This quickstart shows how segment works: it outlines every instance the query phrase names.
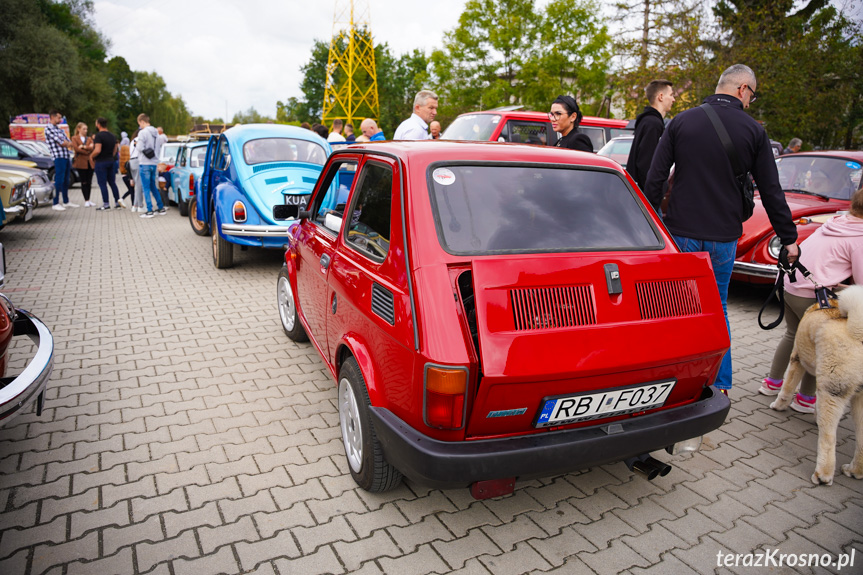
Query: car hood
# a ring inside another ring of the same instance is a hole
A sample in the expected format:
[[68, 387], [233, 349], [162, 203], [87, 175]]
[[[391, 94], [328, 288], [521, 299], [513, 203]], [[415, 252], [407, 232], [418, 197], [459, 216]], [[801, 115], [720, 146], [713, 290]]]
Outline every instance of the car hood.
[[273, 223], [277, 223], [272, 218], [272, 206], [284, 204], [284, 194], [311, 194], [323, 167], [310, 164], [292, 163], [282, 163], [282, 167], [267, 168], [265, 164], [258, 167], [258, 171], [244, 181], [243, 187], [247, 195], [262, 216]]
[[[850, 202], [846, 200], [825, 200], [816, 196], [794, 193], [786, 193], [785, 197], [792, 214], [793, 219], [820, 214], [832, 213], [842, 210], [847, 210]], [[760, 197], [756, 196], [755, 201], [755, 206], [752, 217], [743, 224], [743, 233], [738, 242], [737, 255], [746, 253], [758, 242], [768, 234], [772, 234], [772, 228], [766, 212], [761, 202]]]

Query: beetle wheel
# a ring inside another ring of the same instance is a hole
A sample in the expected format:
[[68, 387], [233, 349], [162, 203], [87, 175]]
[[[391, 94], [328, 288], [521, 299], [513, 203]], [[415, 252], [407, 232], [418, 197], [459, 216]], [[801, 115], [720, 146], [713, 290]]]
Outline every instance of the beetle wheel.
[[370, 403], [364, 379], [355, 359], [350, 357], [341, 366], [338, 389], [338, 406], [341, 432], [346, 455], [352, 477], [361, 488], [371, 492], [383, 492], [394, 488], [400, 484], [403, 475], [385, 459], [381, 445], [377, 438], [370, 416]]
[[215, 209], [212, 214], [210, 227], [212, 235], [213, 251], [213, 258], [214, 264], [217, 269], [223, 269], [231, 267], [233, 260], [233, 244], [222, 238], [219, 233]]
[[209, 232], [209, 227], [207, 223], [197, 219], [196, 214], [196, 196], [191, 196], [188, 206], [188, 214], [191, 226], [195, 234], [201, 236], [206, 236]]
[[288, 337], [292, 340], [298, 342], [304, 342], [309, 340], [302, 324], [299, 319], [294, 294], [290, 284], [287, 266], [282, 266], [278, 276], [277, 289], [277, 300], [279, 313], [283, 329]]

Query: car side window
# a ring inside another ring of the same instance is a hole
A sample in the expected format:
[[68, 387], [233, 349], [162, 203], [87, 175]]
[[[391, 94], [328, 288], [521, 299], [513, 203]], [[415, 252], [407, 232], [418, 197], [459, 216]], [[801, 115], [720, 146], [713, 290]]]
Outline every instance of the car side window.
[[537, 145], [546, 145], [547, 141], [547, 131], [545, 122], [513, 121], [507, 122], [508, 142], [523, 143]]
[[586, 135], [590, 138], [595, 152], [605, 145], [606, 141], [604, 128], [598, 127], [590, 127], [578, 126], [577, 131]]
[[358, 162], [353, 158], [331, 163], [321, 182], [319, 191], [316, 195], [310, 208], [312, 222], [334, 234], [339, 232], [347, 201], [356, 171]]
[[359, 183], [359, 187], [352, 202], [348, 217], [347, 236], [347, 243], [361, 253], [377, 261], [382, 261], [387, 255], [390, 241], [393, 176], [393, 171], [389, 166], [369, 161], [364, 166]]
[[218, 150], [214, 166], [214, 169], [224, 171], [229, 167], [231, 159], [230, 153], [227, 140], [223, 137], [220, 141]]
[[3, 157], [12, 158], [18, 158], [18, 150], [12, 146], [3, 142], [0, 146], [0, 153]]

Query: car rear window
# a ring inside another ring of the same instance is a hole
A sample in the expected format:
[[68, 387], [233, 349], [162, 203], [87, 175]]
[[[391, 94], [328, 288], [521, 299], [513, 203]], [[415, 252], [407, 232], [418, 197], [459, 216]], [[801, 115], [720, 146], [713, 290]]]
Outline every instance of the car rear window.
[[494, 131], [497, 127], [501, 119], [500, 115], [486, 114], [470, 114], [457, 117], [443, 133], [440, 139], [449, 140], [488, 141]]
[[642, 203], [618, 174], [606, 171], [557, 167], [481, 165], [433, 165], [429, 173], [432, 204], [439, 238], [444, 249], [450, 253], [461, 255], [650, 249], [660, 249], [663, 244]]
[[302, 162], [323, 165], [326, 160], [326, 153], [323, 147], [313, 142], [289, 138], [261, 138], [246, 142], [243, 147], [244, 160], [249, 165], [271, 162]]

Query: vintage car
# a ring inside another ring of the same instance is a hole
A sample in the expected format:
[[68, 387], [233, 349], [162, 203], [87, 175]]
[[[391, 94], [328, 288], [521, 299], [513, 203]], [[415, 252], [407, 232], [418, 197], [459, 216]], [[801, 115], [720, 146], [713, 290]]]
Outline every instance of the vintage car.
[[29, 189], [33, 194], [35, 207], [42, 205], [48, 205], [53, 199], [55, 191], [54, 183], [49, 179], [46, 172], [38, 168], [31, 162], [16, 162], [4, 160], [0, 160], [0, 171], [9, 172], [13, 172], [29, 178]]
[[32, 219], [35, 202], [34, 193], [29, 189], [31, 176], [22, 174], [15, 169], [7, 171], [0, 166], [0, 197], [4, 210], [3, 219], [0, 223], [0, 227], [20, 218], [26, 221]]
[[295, 341], [310, 339], [337, 383], [337, 399], [343, 443], [352, 477], [364, 490], [381, 491], [394, 487], [403, 475], [419, 483], [441, 487], [470, 485], [475, 498], [511, 493], [515, 479], [558, 474], [621, 460], [650, 478], [671, 470], [649, 454], [663, 448], [675, 453], [699, 448], [701, 436], [722, 425], [731, 404], [712, 384], [730, 341], [708, 255], [680, 252], [623, 168], [604, 157], [554, 148], [508, 144], [426, 141], [357, 144], [332, 154], [298, 223], [294, 223], [276, 291], [279, 314], [285, 333]]
[[[863, 151], [825, 151], [821, 152], [804, 152], [785, 155], [776, 159], [780, 183], [797, 226], [799, 244], [803, 242], [823, 223], [832, 216], [849, 209], [851, 194], [861, 187], [861, 176], [863, 172]], [[777, 265], [781, 242], [772, 229], [765, 210], [756, 194], [755, 210], [752, 217], [743, 224], [743, 234], [738, 243], [732, 279], [749, 283], [774, 283], [777, 273]]]
[[250, 124], [234, 127], [209, 139], [203, 172], [195, 195], [191, 199], [189, 215], [193, 230], [200, 235], [211, 233], [213, 245], [213, 263], [218, 268], [227, 268], [233, 264], [233, 245], [273, 248], [284, 248], [288, 241], [288, 227], [296, 217], [299, 210], [307, 205], [312, 189], [331, 150], [327, 142], [309, 130], [288, 125]]
[[[0, 427], [7, 423], [32, 403], [36, 402], [36, 413], [40, 416], [44, 403], [44, 392], [53, 369], [53, 360], [54, 344], [52, 334], [43, 322], [26, 310], [16, 308], [7, 296], [0, 292]], [[13, 337], [28, 335], [37, 348], [33, 358], [18, 376], [6, 376], [9, 355], [8, 350]], [[0, 287], [4, 286], [5, 272], [5, 251], [0, 243]]]
[[176, 162], [169, 173], [170, 184], [169, 189], [169, 199], [178, 205], [180, 216], [189, 217], [189, 200], [194, 195], [196, 185], [203, 172], [206, 157], [207, 141], [194, 141], [185, 144], [178, 150]]
[[597, 152], [598, 155], [611, 158], [625, 168], [634, 139], [634, 135], [625, 135], [613, 138]]
[[7, 138], [0, 138], [0, 158], [5, 159], [30, 161], [36, 164], [38, 168], [48, 171], [49, 178], [53, 179], [54, 166], [54, 162], [52, 158], [33, 152], [30, 148], [23, 146], [20, 142]]
[[[502, 109], [463, 114], [457, 117], [441, 135], [441, 139], [448, 140], [477, 141], [490, 141], [533, 144], [538, 145], [555, 145], [559, 136], [553, 130], [546, 112], [525, 111], [507, 107]], [[577, 130], [589, 136], [596, 152], [614, 137], [633, 134], [626, 121], [588, 116], [584, 116]]]

